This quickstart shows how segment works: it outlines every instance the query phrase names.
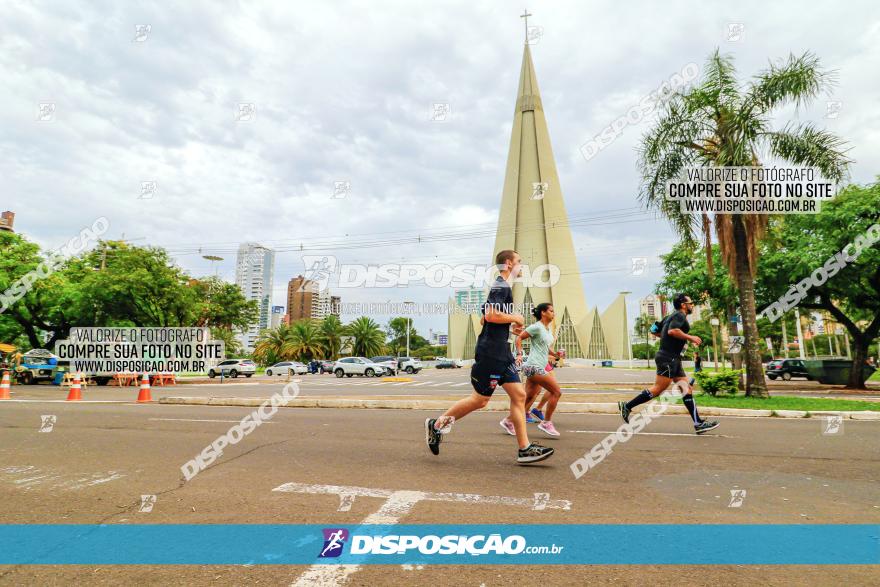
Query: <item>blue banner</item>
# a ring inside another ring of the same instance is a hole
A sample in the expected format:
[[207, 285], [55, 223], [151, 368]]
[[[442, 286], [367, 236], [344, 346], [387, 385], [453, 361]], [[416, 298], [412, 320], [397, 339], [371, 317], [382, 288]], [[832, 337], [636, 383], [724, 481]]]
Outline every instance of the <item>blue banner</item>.
[[880, 564], [880, 525], [455, 525], [151, 525], [0, 525], [0, 564], [150, 564], [161, 565], [188, 564], [210, 565], [243, 564], [489, 564], [572, 565], [595, 564], [745, 564], [749, 565], [816, 564]]

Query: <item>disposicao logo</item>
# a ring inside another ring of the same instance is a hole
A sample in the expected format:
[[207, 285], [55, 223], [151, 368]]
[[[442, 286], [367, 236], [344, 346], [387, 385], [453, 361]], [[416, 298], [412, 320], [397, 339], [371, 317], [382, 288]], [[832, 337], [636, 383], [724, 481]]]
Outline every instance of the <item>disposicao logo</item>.
[[326, 528], [322, 530], [324, 537], [323, 548], [318, 558], [333, 558], [338, 557], [342, 554], [344, 543], [349, 539], [349, 530], [342, 528]]

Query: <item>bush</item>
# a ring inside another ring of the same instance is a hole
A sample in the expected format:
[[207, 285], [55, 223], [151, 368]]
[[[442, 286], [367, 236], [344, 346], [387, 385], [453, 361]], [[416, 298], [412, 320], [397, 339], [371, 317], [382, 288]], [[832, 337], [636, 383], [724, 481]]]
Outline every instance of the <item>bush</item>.
[[730, 394], [735, 394], [738, 389], [738, 383], [742, 370], [722, 369], [716, 372], [712, 371], [701, 371], [696, 373], [695, 376], [700, 388], [704, 393], [715, 396], [720, 392]]

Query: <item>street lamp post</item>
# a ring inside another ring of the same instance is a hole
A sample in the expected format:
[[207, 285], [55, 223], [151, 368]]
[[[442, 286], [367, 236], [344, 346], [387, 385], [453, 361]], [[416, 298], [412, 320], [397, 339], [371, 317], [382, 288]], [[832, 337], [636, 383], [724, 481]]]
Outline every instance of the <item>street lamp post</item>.
[[216, 262], [225, 260], [223, 259], [225, 258], [214, 255], [203, 255], [202, 258], [211, 261], [212, 267], [215, 272], [215, 277], [217, 277], [217, 273]]
[[628, 368], [631, 369], [633, 368], [633, 362], [632, 343], [631, 338], [629, 332], [626, 313], [626, 302], [625, 295], [632, 293], [629, 291], [623, 291], [619, 293], [624, 296], [624, 326], [625, 338], [627, 350], [628, 364]]
[[803, 331], [802, 328], [800, 314], [798, 309], [796, 306], [795, 310], [795, 314], [796, 330], [798, 339], [799, 349], [799, 355], [801, 360], [805, 360], [804, 343]]
[[[410, 341], [411, 319], [411, 315], [408, 311], [407, 321], [406, 342], [406, 357], [409, 358], [410, 354]], [[409, 309], [415, 304], [412, 301], [405, 301], [403, 305]]]
[[716, 330], [720, 323], [717, 318], [710, 318], [710, 324], [712, 325], [713, 339], [714, 363], [714, 368], [717, 373], [718, 370], [718, 353], [719, 351], [717, 343], [717, 339]]

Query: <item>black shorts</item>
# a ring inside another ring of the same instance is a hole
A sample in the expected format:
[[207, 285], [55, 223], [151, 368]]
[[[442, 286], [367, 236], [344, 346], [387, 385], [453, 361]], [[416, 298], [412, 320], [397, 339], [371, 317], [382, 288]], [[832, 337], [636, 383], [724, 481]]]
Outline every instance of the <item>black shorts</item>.
[[661, 353], [658, 353], [655, 358], [655, 362], [657, 367], [656, 374], [665, 377], [671, 378], [684, 377], [686, 376], [681, 361], [681, 357], [675, 357]]
[[484, 359], [476, 361], [472, 366], [471, 371], [471, 382], [474, 389], [478, 394], [488, 397], [492, 396], [497, 386], [509, 383], [519, 383], [520, 379], [515, 362]]

